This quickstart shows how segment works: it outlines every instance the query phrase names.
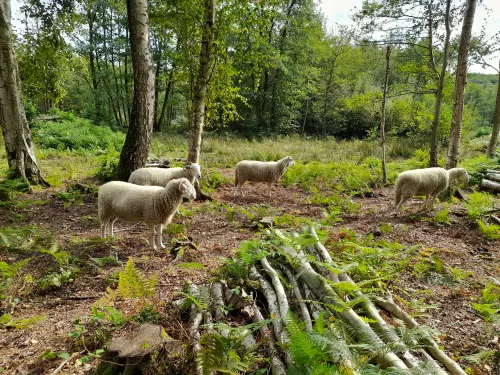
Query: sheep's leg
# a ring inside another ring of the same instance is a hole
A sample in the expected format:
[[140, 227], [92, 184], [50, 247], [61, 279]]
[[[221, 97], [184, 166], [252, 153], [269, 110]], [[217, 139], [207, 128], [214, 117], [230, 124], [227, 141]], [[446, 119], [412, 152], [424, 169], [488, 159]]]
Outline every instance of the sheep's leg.
[[161, 224], [157, 226], [157, 233], [158, 245], [159, 245], [161, 249], [165, 249], [167, 247], [163, 244], [162, 240], [163, 224]]
[[108, 233], [112, 238], [114, 235], [114, 223], [116, 222], [117, 218], [113, 218], [115, 219], [110, 219], [110, 221], [108, 223]]
[[395, 212], [396, 216], [397, 214], [400, 210], [402, 206], [406, 201], [412, 197], [412, 195], [404, 194], [403, 193], [396, 208]]
[[271, 197], [272, 183], [271, 181], [269, 184], [268, 182], [268, 197]]
[[155, 242], [156, 237], [155, 228], [157, 228], [153, 225], [148, 225], [149, 229], [150, 229], [150, 233], [151, 237], [150, 244], [153, 250], [155, 251], [157, 250], [156, 241]]
[[243, 184], [241, 184], [237, 187], [239, 187], [240, 196], [243, 197], [244, 197], [244, 194], [242, 188]]
[[428, 208], [428, 202], [430, 198], [430, 193], [426, 195], [426, 197], [422, 211], [426, 211]]
[[434, 206], [436, 199], [436, 198], [438, 194], [439, 193], [434, 193], [433, 196], [431, 203], [431, 210], [435, 209], [434, 208]]
[[100, 226], [101, 237], [103, 238], [106, 237], [106, 229], [108, 221], [103, 221]]

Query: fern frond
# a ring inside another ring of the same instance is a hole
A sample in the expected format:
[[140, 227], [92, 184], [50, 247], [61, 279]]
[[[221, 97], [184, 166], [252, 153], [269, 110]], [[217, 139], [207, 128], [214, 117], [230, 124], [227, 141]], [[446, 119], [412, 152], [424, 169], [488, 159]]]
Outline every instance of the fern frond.
[[104, 295], [98, 300], [93, 304], [93, 306], [99, 308], [103, 308], [107, 306], [113, 306], [117, 296], [117, 291], [108, 286]]
[[124, 270], [119, 272], [118, 290], [121, 296], [125, 298], [130, 298], [151, 297], [154, 295], [157, 282], [157, 276], [155, 275], [149, 280], [136, 268], [132, 258], [129, 258]]

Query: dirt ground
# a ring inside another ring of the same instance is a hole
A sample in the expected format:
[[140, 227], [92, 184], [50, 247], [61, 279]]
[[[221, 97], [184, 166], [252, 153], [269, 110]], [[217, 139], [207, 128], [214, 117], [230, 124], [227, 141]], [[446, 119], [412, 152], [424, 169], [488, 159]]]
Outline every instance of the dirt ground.
[[[68, 336], [74, 319], [90, 315], [92, 304], [105, 293], [108, 276], [119, 271], [119, 267], [96, 268], [90, 265], [92, 258], [105, 257], [115, 253], [124, 264], [131, 255], [137, 260], [136, 265], [147, 275], [158, 274], [157, 299], [162, 302], [166, 311], [171, 311], [171, 300], [188, 280], [200, 284], [206, 282], [222, 259], [233, 255], [240, 242], [254, 236], [256, 225], [247, 218], [238, 214], [232, 221], [213, 202], [208, 210], [206, 202], [190, 202], [185, 205], [194, 211], [194, 215], [176, 216], [173, 222], [185, 225], [187, 234], [198, 249], [187, 249], [182, 259], [174, 262], [174, 256], [165, 251], [152, 252], [148, 245], [147, 227], [142, 224], [129, 224], [119, 220], [116, 224], [118, 239], [112, 242], [91, 241], [100, 236], [95, 194], [84, 194], [82, 204], [67, 204], [55, 195], [65, 188], [60, 187], [24, 195], [21, 199], [47, 199], [46, 205], [32, 205], [11, 210], [0, 208], [0, 223], [2, 227], [19, 225], [15, 215], [24, 215], [23, 225], [34, 224], [49, 231], [63, 248], [82, 261], [81, 273], [73, 282], [43, 294], [28, 293], [16, 306], [13, 315], [18, 318], [45, 316], [44, 320], [26, 329], [20, 330], [0, 328], [0, 374], [50, 374], [64, 361], [41, 359], [41, 355], [48, 350], [56, 352], [71, 352], [72, 343]], [[479, 296], [484, 282], [500, 275], [500, 240], [487, 241], [473, 225], [459, 204], [453, 204], [450, 208], [451, 225], [437, 225], [431, 220], [423, 220], [428, 214], [409, 215], [408, 212], [416, 212], [421, 201], [416, 199], [407, 204], [408, 211], [398, 217], [392, 216], [392, 189], [386, 188], [375, 191], [374, 197], [354, 198], [361, 206], [361, 213], [346, 217], [331, 230], [350, 228], [361, 234], [370, 234], [408, 245], [421, 244], [434, 250], [445, 264], [474, 272], [474, 277], [458, 286], [446, 286], [418, 279], [411, 273], [403, 275], [398, 284], [391, 287], [403, 298], [407, 298], [417, 290], [428, 290], [424, 302], [440, 305], [417, 320], [440, 331], [442, 343], [447, 353], [453, 357], [473, 354], [485, 349], [500, 351], [498, 327], [485, 323], [471, 307], [470, 302]], [[231, 185], [223, 185], [212, 195], [219, 204], [248, 207], [258, 204], [275, 209], [278, 215], [288, 213], [320, 220], [323, 208], [306, 202], [307, 194], [298, 188], [275, 187], [271, 198], [264, 196], [265, 185], [245, 185], [248, 197], [233, 197]], [[37, 279], [45, 269], [53, 265], [53, 259], [48, 255], [35, 258], [22, 270]], [[58, 374], [84, 374], [93, 366], [78, 363], [72, 359]], [[472, 366], [475, 374], [500, 375], [500, 364], [489, 361], [486, 365]], [[32, 255], [1, 251], [0, 261], [14, 262]], [[196, 262], [205, 265], [204, 269], [175, 267], [177, 263]], [[381, 223], [390, 223], [393, 229], [390, 234], [380, 230]], [[175, 327], [166, 327], [168, 333], [175, 337]], [[164, 241], [169, 240], [170, 235], [165, 235]]]

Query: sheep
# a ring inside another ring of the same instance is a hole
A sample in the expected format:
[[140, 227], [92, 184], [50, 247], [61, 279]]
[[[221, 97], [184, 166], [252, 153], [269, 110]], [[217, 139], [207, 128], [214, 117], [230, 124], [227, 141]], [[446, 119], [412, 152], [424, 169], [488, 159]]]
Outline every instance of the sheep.
[[395, 184], [395, 215], [397, 215], [403, 203], [415, 195], [425, 195], [426, 197], [423, 210], [427, 209], [427, 204], [432, 193], [433, 196], [431, 207], [432, 210], [437, 196], [450, 186], [460, 183], [467, 184], [469, 179], [467, 172], [464, 168], [455, 168], [448, 170], [437, 167], [430, 168], [410, 170], [400, 173]]
[[163, 227], [169, 224], [184, 198], [191, 200], [196, 199], [196, 192], [190, 181], [186, 178], [172, 179], [164, 188], [156, 186], [142, 186], [120, 181], [112, 181], [100, 186], [98, 193], [98, 213], [101, 224], [100, 228], [102, 238], [109, 234], [112, 238], [114, 222], [118, 219], [136, 222], [144, 222], [151, 231], [151, 247], [156, 251], [158, 244], [161, 248], [165, 248], [162, 242], [162, 233]]
[[236, 165], [233, 195], [236, 195], [236, 188], [239, 188], [240, 194], [243, 197], [242, 185], [247, 181], [260, 182], [268, 182], [268, 196], [271, 197], [271, 192], [272, 184], [280, 180], [288, 168], [295, 164], [294, 160], [291, 156], [287, 156], [278, 161], [267, 162], [248, 160], [239, 161]]
[[130, 176], [128, 182], [138, 185], [145, 185], [165, 187], [170, 180], [180, 178], [188, 178], [193, 185], [195, 179], [199, 180], [201, 177], [201, 168], [199, 164], [187, 162], [184, 167], [168, 168], [159, 168], [155, 167], [147, 168], [140, 168], [134, 171]]

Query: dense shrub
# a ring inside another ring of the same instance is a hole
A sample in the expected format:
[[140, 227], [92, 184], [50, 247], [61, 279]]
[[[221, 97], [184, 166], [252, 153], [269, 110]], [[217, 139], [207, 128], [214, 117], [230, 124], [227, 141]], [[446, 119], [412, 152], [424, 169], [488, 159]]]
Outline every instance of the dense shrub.
[[105, 150], [120, 150], [124, 141], [124, 134], [120, 132], [115, 132], [108, 127], [104, 126], [96, 126], [91, 121], [79, 118], [72, 118], [71, 114], [63, 117], [61, 122], [35, 122], [33, 125], [33, 136], [35, 141], [39, 147], [47, 149], [66, 150], [76, 151], [87, 150], [101, 152]]

